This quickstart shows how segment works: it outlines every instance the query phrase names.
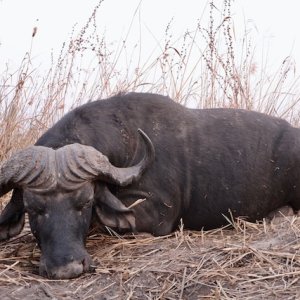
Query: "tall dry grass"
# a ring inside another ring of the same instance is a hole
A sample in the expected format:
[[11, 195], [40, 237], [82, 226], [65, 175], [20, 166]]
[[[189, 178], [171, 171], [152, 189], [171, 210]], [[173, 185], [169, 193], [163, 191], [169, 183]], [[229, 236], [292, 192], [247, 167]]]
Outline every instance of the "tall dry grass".
[[[233, 0], [221, 1], [222, 6], [218, 8], [219, 2], [211, 0], [207, 11], [202, 13], [208, 15], [208, 22], [200, 18], [193, 30], [187, 30], [183, 36], [175, 37], [172, 28], [174, 20], [169, 21], [165, 29], [163, 42], [157, 41], [151, 53], [146, 55], [142, 50], [141, 40], [132, 43], [131, 38], [132, 24], [119, 43], [114, 43], [101, 34], [97, 20], [97, 13], [101, 8], [103, 0], [100, 0], [84, 26], [78, 31], [74, 30], [70, 39], [63, 44], [58, 57], [51, 56], [51, 66], [42, 75], [31, 54], [38, 28], [33, 29], [31, 46], [18, 69], [12, 73], [8, 69], [0, 75], [0, 161], [2, 161], [15, 150], [34, 143], [38, 136], [70, 109], [88, 101], [107, 97], [121, 91], [137, 91], [167, 94], [175, 100], [185, 105], [202, 108], [209, 107], [224, 107], [253, 109], [285, 118], [297, 125], [299, 117], [299, 104], [298, 79], [294, 74], [294, 64], [288, 56], [275, 74], [269, 74], [265, 56], [260, 66], [254, 59], [254, 49], [246, 27], [244, 36], [241, 41], [235, 38], [232, 14]], [[138, 21], [139, 6], [131, 22]]]

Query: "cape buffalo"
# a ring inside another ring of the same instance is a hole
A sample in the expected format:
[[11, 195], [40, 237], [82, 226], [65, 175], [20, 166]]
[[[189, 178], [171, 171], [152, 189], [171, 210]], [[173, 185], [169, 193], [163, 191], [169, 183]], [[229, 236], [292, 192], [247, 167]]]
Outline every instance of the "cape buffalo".
[[[188, 109], [163, 96], [143, 93], [129, 93], [115, 96], [109, 99], [90, 102], [71, 111], [39, 138], [35, 145], [16, 153], [7, 161], [2, 164], [0, 176], [0, 197], [14, 188], [12, 197], [0, 216], [0, 239], [7, 239], [20, 233], [24, 224], [24, 213], [28, 213], [31, 229], [41, 249], [40, 274], [51, 278], [71, 278], [91, 269], [91, 261], [84, 244], [93, 217], [103, 226], [108, 226], [119, 232], [148, 232], [154, 235], [164, 235], [174, 231], [182, 218], [185, 228], [197, 230], [215, 228], [227, 224], [226, 216], [244, 216], [250, 221], [261, 219], [270, 212], [284, 205], [290, 205], [295, 211], [300, 208], [299, 160], [300, 146], [300, 131], [283, 120], [256, 112], [234, 109]], [[139, 199], [147, 199], [136, 205], [132, 205]]]

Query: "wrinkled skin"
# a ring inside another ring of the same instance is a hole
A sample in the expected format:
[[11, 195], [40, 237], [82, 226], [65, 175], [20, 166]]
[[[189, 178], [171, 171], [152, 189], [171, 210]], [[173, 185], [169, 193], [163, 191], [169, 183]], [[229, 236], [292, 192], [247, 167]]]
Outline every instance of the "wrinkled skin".
[[50, 195], [36, 194], [25, 189], [23, 194], [25, 209], [28, 213], [31, 230], [37, 240], [42, 252], [39, 271], [42, 276], [55, 279], [73, 278], [83, 273], [91, 270], [91, 260], [85, 248], [85, 241], [91, 221], [94, 195], [94, 185], [90, 183], [86, 183], [82, 188], [68, 193], [54, 192]]

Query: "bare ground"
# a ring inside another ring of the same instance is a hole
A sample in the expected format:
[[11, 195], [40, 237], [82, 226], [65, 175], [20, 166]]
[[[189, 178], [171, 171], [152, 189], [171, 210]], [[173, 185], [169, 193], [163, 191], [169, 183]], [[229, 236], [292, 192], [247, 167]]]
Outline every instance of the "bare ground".
[[205, 232], [186, 231], [181, 228], [172, 235], [164, 237], [154, 237], [143, 234], [122, 236], [124, 237], [93, 234], [88, 238], [87, 247], [95, 262], [96, 268], [95, 273], [87, 274], [72, 280], [48, 280], [37, 275], [40, 253], [28, 228], [18, 237], [0, 245], [0, 300], [15, 299], [300, 299], [300, 218], [295, 216], [281, 216], [268, 223], [253, 224], [240, 220], [233, 224], [233, 228], [221, 229]]

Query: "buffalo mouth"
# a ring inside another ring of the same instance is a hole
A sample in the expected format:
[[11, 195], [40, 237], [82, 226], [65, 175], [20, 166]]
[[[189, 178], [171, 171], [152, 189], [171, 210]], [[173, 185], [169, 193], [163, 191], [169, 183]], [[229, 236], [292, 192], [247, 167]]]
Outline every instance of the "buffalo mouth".
[[84, 257], [78, 260], [74, 260], [71, 258], [69, 262], [63, 265], [54, 265], [50, 263], [46, 258], [42, 257], [40, 262], [39, 271], [40, 276], [55, 280], [66, 279], [70, 279], [78, 277], [82, 274], [86, 272], [93, 272], [95, 268], [92, 264], [92, 260], [87, 253]]

